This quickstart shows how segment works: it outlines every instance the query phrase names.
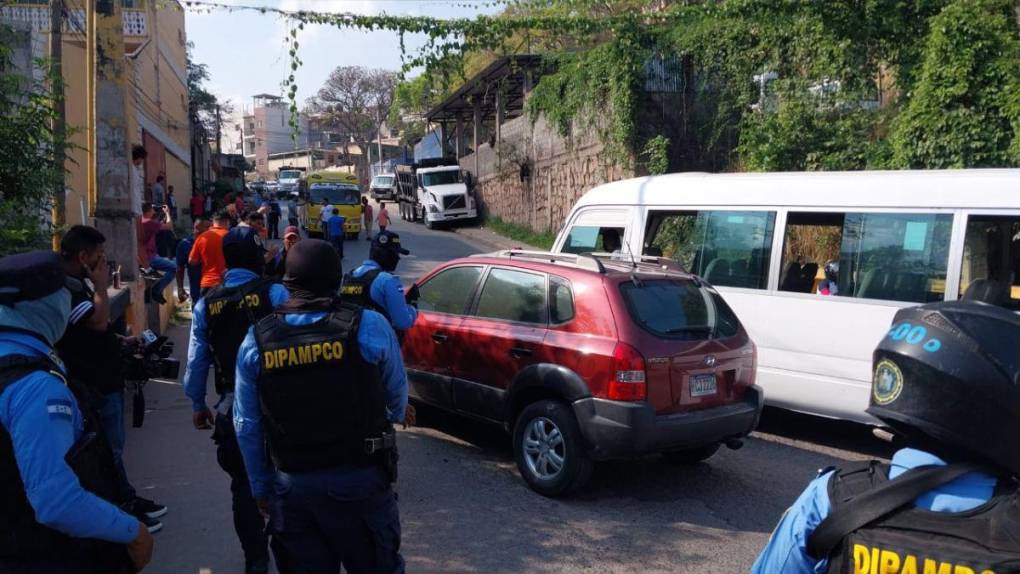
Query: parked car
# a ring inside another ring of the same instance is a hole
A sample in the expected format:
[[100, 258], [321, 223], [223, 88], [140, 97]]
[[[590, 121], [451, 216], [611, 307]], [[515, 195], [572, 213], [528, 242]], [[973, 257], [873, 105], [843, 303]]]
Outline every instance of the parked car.
[[419, 319], [404, 337], [403, 348], [412, 400], [499, 425], [512, 433], [514, 454], [520, 473], [533, 490], [547, 496], [562, 495], [583, 486], [591, 475], [593, 461], [660, 453], [671, 461], [689, 463], [710, 458], [723, 443], [734, 449], [755, 428], [763, 406], [763, 394], [755, 383], [756, 349], [740, 322], [713, 287], [664, 259], [644, 258], [641, 262], [621, 261], [620, 257], [524, 252], [516, 250], [452, 260], [420, 279]]

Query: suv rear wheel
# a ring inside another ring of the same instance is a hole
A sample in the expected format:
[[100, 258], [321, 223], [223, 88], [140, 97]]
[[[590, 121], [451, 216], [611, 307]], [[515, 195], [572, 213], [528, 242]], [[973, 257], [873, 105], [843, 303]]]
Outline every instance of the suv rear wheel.
[[715, 454], [720, 449], [720, 444], [713, 443], [705, 446], [685, 450], [662, 453], [664, 460], [669, 463], [678, 465], [693, 464], [706, 460]]
[[576, 418], [568, 407], [562, 403], [550, 400], [543, 400], [530, 405], [521, 412], [516, 421], [513, 436], [514, 454], [519, 471], [531, 488], [544, 496], [554, 497], [566, 494], [583, 486], [591, 477], [593, 464], [586, 452]]

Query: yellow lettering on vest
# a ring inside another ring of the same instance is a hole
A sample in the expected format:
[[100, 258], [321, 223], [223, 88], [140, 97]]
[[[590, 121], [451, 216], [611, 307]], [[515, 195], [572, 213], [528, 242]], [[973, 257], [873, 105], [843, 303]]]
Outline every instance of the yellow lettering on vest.
[[265, 364], [264, 368], [268, 370], [275, 368], [275, 358], [274, 353], [272, 351], [264, 353], [264, 358]]
[[995, 572], [991, 570], [985, 570], [980, 574], [995, 574]]
[[289, 350], [289, 354], [288, 358], [289, 362], [289, 365], [300, 365], [295, 347], [290, 347]]
[[869, 574], [870, 570], [870, 552], [867, 546], [860, 544], [854, 544], [853, 550], [854, 562], [854, 574]]
[[316, 343], [312, 345], [312, 361], [318, 361], [322, 354], [322, 343]]
[[961, 565], [955, 565], [953, 574], [975, 574], [974, 569]]
[[924, 569], [923, 574], [952, 574], [952, 563], [945, 563], [937, 562], [931, 559], [925, 559], [924, 564]]
[[276, 352], [276, 363], [277, 367], [281, 368], [286, 366], [287, 353], [287, 349], [278, 349]]
[[311, 350], [309, 345], [304, 345], [298, 348], [298, 357], [301, 364], [308, 364], [311, 360]]
[[225, 302], [220, 301], [216, 301], [209, 305], [209, 314], [213, 316], [218, 315], [221, 311]]
[[338, 341], [332, 342], [334, 360], [338, 360], [342, 359], [343, 355], [343, 348], [342, 344]]
[[917, 557], [913, 555], [907, 555], [904, 560], [902, 568], [900, 574], [918, 574], [917, 565]]
[[899, 574], [901, 560], [898, 554], [889, 550], [881, 550], [880, 557], [879, 574]]
[[869, 574], [879, 574], [880, 556], [881, 549], [877, 548], [871, 548], [871, 566]]
[[333, 359], [333, 348], [331, 344], [327, 342], [322, 345], [322, 353], [323, 359], [328, 361]]
[[258, 294], [251, 294], [245, 296], [245, 305], [249, 307], [258, 307], [260, 303], [260, 298]]

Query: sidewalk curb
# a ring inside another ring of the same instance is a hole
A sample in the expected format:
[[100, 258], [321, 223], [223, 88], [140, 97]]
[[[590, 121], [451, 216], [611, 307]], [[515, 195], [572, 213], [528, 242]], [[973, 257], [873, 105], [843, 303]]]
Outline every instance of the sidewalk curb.
[[454, 227], [453, 231], [487, 247], [491, 247], [495, 251], [515, 249], [534, 251], [545, 251], [543, 249], [518, 241], [505, 237], [494, 232], [488, 228], [483, 226], [481, 227]]

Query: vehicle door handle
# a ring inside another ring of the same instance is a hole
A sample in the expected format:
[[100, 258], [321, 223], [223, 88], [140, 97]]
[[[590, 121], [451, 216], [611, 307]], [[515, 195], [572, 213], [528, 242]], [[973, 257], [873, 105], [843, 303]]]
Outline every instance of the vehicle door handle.
[[533, 351], [530, 349], [518, 347], [514, 347], [510, 349], [510, 355], [516, 358], [520, 358], [532, 355]]
[[445, 342], [448, 338], [448, 336], [444, 334], [440, 333], [433, 333], [432, 338], [434, 342], [439, 343]]

